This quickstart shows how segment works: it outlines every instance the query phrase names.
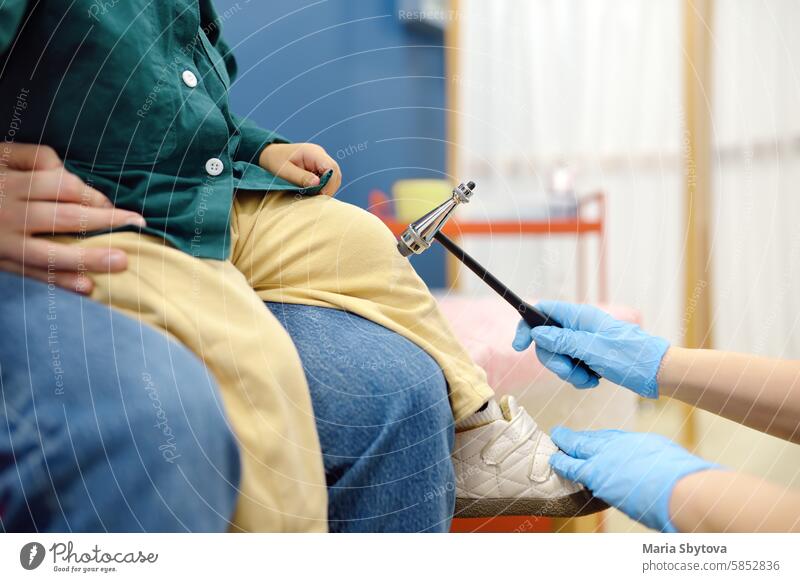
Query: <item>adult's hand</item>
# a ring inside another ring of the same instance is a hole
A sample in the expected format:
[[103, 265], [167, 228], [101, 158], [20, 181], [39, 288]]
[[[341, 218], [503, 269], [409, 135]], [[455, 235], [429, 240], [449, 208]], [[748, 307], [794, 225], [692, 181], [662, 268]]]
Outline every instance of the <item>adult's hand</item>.
[[653, 529], [666, 532], [678, 531], [671, 520], [670, 501], [677, 484], [688, 475], [721, 467], [693, 455], [664, 436], [642, 433], [632, 433], [616, 430], [585, 431], [577, 432], [559, 426], [551, 432], [551, 438], [562, 451], [553, 455], [549, 462], [557, 473], [566, 478], [583, 484], [597, 497], [621, 510], [630, 517]]
[[142, 216], [134, 212], [116, 209], [105, 196], [68, 171], [52, 148], [30, 144], [2, 143], [0, 147], [0, 270], [15, 272], [82, 293], [91, 293], [92, 283], [85, 273], [117, 272], [127, 269], [127, 257], [123, 251], [116, 249], [85, 249], [78, 246], [58, 243], [36, 236], [87, 232], [125, 225], [145, 226], [145, 222]]
[[597, 385], [597, 380], [581, 367], [575, 365], [574, 359], [578, 359], [598, 374], [645, 397], [658, 398], [658, 374], [661, 363], [669, 347], [667, 340], [648, 334], [636, 325], [615, 319], [607, 313], [593, 306], [548, 301], [538, 304], [537, 308], [564, 327], [544, 326], [531, 329], [524, 321], [519, 324], [513, 346], [518, 351], [522, 351], [535, 341], [537, 356], [542, 363], [561, 378], [580, 388], [590, 388]]
[[310, 143], [300, 143], [298, 144], [271, 144], [262, 151], [259, 161], [259, 165], [273, 174], [291, 183], [304, 188], [311, 188], [320, 185], [320, 176], [331, 170], [332, 174], [328, 182], [319, 193], [330, 196], [334, 196], [341, 184], [342, 178], [341, 171], [338, 164], [321, 146]]

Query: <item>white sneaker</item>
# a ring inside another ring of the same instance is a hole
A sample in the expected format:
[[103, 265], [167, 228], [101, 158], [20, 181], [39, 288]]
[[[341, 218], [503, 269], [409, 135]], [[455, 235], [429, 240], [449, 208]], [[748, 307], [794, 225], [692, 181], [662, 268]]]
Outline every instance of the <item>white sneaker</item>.
[[486, 409], [457, 423], [453, 460], [456, 477], [456, 517], [485, 517], [505, 515], [522, 515], [560, 517], [571, 517], [590, 514], [606, 509], [607, 505], [577, 483], [566, 480], [555, 473], [548, 462], [551, 455], [558, 450], [550, 438], [511, 396], [504, 396], [499, 404], [492, 399]]

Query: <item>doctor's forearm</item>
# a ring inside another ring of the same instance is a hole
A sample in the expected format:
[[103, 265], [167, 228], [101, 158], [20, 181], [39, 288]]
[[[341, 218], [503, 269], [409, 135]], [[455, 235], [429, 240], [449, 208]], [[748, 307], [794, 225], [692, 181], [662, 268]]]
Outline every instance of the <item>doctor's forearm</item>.
[[672, 397], [758, 430], [800, 444], [800, 362], [772, 359], [750, 355], [710, 350], [695, 350], [671, 346], [664, 358], [658, 376], [660, 394]]
[[796, 491], [744, 474], [718, 470], [710, 470], [689, 475], [680, 480], [673, 491], [669, 505], [671, 522], [680, 532], [781, 532], [800, 531], [800, 492]]

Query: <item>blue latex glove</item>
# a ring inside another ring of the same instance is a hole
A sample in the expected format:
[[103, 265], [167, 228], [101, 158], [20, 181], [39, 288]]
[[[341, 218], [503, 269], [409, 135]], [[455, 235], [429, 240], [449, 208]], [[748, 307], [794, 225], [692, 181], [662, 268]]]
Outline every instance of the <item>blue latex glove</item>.
[[533, 340], [536, 344], [536, 354], [542, 363], [561, 378], [579, 388], [591, 388], [598, 384], [598, 380], [580, 366], [575, 366], [570, 358], [578, 358], [598, 374], [643, 396], [651, 398], [658, 398], [657, 374], [662, 360], [670, 344], [665, 339], [647, 334], [634, 324], [620, 321], [603, 311], [592, 306], [549, 301], [537, 304], [537, 308], [565, 327], [542, 326], [531, 329], [525, 321], [520, 322], [512, 345], [518, 352], [527, 349]]
[[558, 427], [551, 432], [552, 440], [565, 452], [553, 454], [549, 462], [557, 473], [566, 478], [581, 483], [597, 497], [621, 510], [630, 517], [653, 529], [665, 532], [677, 531], [670, 521], [669, 504], [672, 493], [678, 481], [689, 474], [721, 467], [695, 456], [665, 437], [658, 435], [609, 430], [576, 432], [562, 427]]

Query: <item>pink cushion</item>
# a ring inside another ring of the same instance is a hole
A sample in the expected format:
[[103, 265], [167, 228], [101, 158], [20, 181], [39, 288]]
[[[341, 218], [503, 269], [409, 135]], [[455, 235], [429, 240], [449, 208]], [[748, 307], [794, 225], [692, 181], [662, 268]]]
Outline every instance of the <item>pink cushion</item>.
[[[489, 384], [498, 393], [514, 393], [528, 386], [542, 374], [554, 376], [543, 367], [536, 357], [532, 348], [522, 353], [515, 352], [511, 346], [519, 316], [510, 305], [498, 297], [491, 296], [472, 298], [449, 294], [438, 297], [440, 308], [449, 321], [457, 336], [472, 357], [487, 373]], [[629, 307], [612, 305], [597, 305], [617, 318], [634, 323], [640, 323], [640, 311]]]

